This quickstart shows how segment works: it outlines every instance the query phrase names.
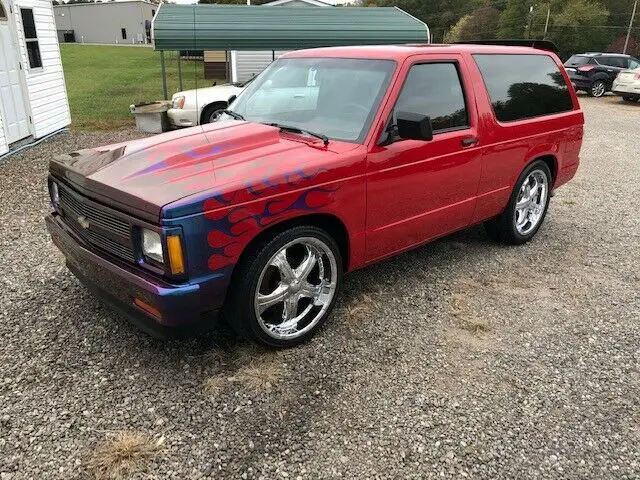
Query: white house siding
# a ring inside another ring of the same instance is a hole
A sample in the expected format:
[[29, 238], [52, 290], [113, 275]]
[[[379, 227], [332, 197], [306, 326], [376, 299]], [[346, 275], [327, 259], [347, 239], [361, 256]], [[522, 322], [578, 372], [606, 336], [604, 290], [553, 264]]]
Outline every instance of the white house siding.
[[[152, 20], [158, 6], [144, 1], [114, 1], [112, 2], [60, 5], [53, 7], [56, 28], [59, 32], [74, 31], [75, 43], [122, 44], [147, 44], [145, 22]], [[126, 33], [126, 39], [122, 39], [122, 28]], [[63, 40], [62, 35], [58, 39]]]
[[[14, 5], [14, 14], [19, 47], [19, 57], [23, 66], [27, 90], [26, 94], [33, 126], [33, 137], [39, 138], [69, 125], [71, 121], [65, 82], [62, 66], [52, 5], [49, 0], [15, 0]], [[43, 67], [38, 69], [30, 69], [25, 44], [20, 8], [33, 8], [34, 17]]]
[[4, 133], [2, 122], [2, 115], [0, 115], [0, 156], [8, 151], [8, 145], [7, 145]]
[[[250, 51], [232, 51], [232, 81], [245, 81], [264, 70], [273, 60], [273, 56], [272, 51]], [[326, 7], [331, 6], [327, 3], [315, 0], [277, 0], [264, 5], [275, 7], [279, 6], [311, 8], [320, 7]], [[275, 57], [276, 59], [287, 51], [275, 51]]]
[[[235, 71], [233, 72], [233, 81], [245, 81], [258, 74], [268, 66], [273, 60], [274, 55], [272, 51], [238, 51], [234, 52], [235, 56]], [[275, 59], [287, 52], [285, 51], [275, 51]]]

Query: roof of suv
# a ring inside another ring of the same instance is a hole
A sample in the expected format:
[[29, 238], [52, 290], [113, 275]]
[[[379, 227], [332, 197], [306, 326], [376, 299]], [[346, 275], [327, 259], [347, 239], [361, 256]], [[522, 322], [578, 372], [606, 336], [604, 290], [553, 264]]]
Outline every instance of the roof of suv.
[[590, 52], [587, 53], [575, 54], [575, 56], [595, 57], [602, 56], [621, 57], [628, 58], [632, 56], [626, 54], [612, 53]]
[[301, 50], [296, 51], [285, 54], [280, 58], [307, 57], [333, 57], [401, 60], [407, 57], [415, 55], [433, 53], [466, 53], [479, 54], [483, 53], [522, 54], [550, 54], [551, 52], [530, 47], [512, 46], [503, 46], [468, 44], [408, 44], [406, 45], [385, 45], [329, 47]]

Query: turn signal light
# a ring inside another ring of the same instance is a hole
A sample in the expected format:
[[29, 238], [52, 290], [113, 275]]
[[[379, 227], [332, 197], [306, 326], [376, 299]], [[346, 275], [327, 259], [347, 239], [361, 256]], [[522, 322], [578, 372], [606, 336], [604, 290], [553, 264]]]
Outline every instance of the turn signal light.
[[134, 304], [139, 308], [146, 313], [159, 320], [163, 319], [161, 313], [159, 310], [148, 303], [138, 298], [134, 298]]
[[167, 238], [167, 248], [169, 260], [170, 269], [172, 274], [176, 275], [185, 273], [185, 267], [184, 262], [183, 251], [180, 238], [178, 235], [168, 235]]

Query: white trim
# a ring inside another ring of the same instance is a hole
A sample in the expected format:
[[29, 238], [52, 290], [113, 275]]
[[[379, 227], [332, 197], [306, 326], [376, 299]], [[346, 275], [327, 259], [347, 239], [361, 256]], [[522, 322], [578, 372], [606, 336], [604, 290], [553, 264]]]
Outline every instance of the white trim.
[[412, 18], [418, 22], [422, 23], [425, 27], [427, 35], [427, 44], [430, 44], [431, 42], [430, 30], [427, 24], [409, 13], [396, 6], [392, 7], [398, 10], [408, 16]]
[[237, 66], [237, 51], [232, 49], [231, 54], [231, 82], [234, 83], [238, 81]]
[[275, 1], [263, 4], [263, 6], [274, 6], [283, 5], [289, 3], [293, 1], [301, 1], [308, 4], [315, 6], [334, 6], [334, 5], [318, 0], [275, 0]]
[[157, 7], [156, 12], [152, 19], [151, 24], [151, 43], [155, 50], [155, 21], [157, 17], [160, 10], [164, 4], [164, 2], [161, 2]]

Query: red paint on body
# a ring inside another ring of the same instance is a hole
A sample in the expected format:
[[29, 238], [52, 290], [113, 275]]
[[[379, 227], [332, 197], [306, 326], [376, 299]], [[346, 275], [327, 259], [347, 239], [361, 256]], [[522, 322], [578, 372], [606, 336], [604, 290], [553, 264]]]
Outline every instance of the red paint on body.
[[[476, 53], [541, 54], [537, 49], [472, 45], [332, 48], [295, 52], [285, 57], [324, 57], [390, 59], [397, 65], [389, 86], [362, 145], [331, 140], [326, 147], [321, 141], [284, 133], [265, 125], [237, 121], [212, 124], [132, 142], [86, 151], [51, 162], [51, 173], [95, 199], [162, 225], [182, 227], [185, 235], [190, 277], [200, 279], [217, 272], [225, 272], [225, 280], [209, 290], [203, 287], [201, 310], [219, 307], [233, 266], [252, 239], [269, 227], [286, 220], [309, 215], [328, 215], [343, 224], [349, 238], [348, 269], [355, 269], [499, 214], [505, 207], [518, 176], [529, 163], [542, 156], [554, 159], [555, 189], [572, 178], [578, 167], [584, 120], [575, 92], [569, 87], [573, 111], [507, 123], [497, 122], [479, 70], [471, 55]], [[470, 127], [437, 135], [429, 142], [406, 140], [382, 146], [378, 144], [410, 68], [422, 62], [456, 62], [463, 82]], [[567, 83], [571, 84], [557, 57], [551, 54]], [[478, 143], [464, 148], [463, 139], [478, 138]]]

